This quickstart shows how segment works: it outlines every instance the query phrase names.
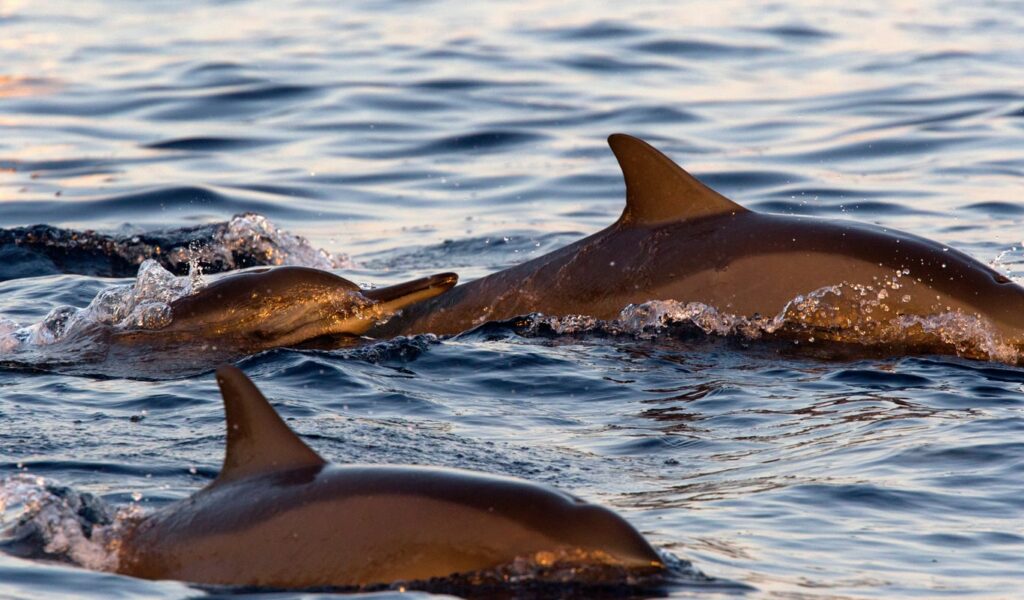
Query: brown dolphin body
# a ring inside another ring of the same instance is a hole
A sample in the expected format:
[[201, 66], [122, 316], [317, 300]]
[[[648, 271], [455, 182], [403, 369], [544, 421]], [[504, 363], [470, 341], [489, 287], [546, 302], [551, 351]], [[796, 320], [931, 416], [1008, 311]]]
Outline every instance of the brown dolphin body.
[[615, 513], [549, 487], [516, 479], [453, 469], [404, 466], [330, 466], [292, 432], [248, 378], [236, 368], [224, 366], [216, 371], [227, 415], [227, 452], [218, 480], [196, 494], [144, 518], [122, 541], [118, 572], [149, 579], [174, 579], [200, 583], [295, 588], [323, 586], [357, 586], [423, 579], [484, 570], [544, 554], [631, 568], [662, 569], [662, 560], [638, 532]]
[[[627, 193], [625, 210], [619, 220], [608, 228], [568, 246], [528, 262], [454, 288], [450, 293], [408, 310], [402, 317], [371, 331], [370, 335], [425, 332], [453, 334], [486, 322], [537, 312], [552, 315], [587, 315], [604, 319], [615, 318], [625, 306], [658, 299], [702, 303], [724, 313], [745, 317], [775, 317], [788, 308], [797, 297], [838, 285], [844, 288], [825, 300], [833, 304], [800, 307], [795, 317], [822, 329], [863, 328], [902, 317], [957, 313], [980, 319], [1010, 343], [1024, 342], [1024, 290], [994, 270], [963, 253], [915, 235], [850, 221], [756, 213], [706, 187], [646, 142], [623, 134], [614, 134], [608, 139], [623, 171]], [[852, 309], [853, 296], [871, 296]]]
[[456, 284], [457, 275], [445, 273], [383, 288], [362, 290], [352, 282], [326, 271], [303, 267], [278, 267], [247, 271], [222, 277], [193, 294], [171, 302], [171, 321], [166, 327], [150, 330], [132, 330], [114, 335], [114, 342], [157, 345], [161, 347], [192, 346], [199, 343], [229, 354], [245, 354], [276, 347], [295, 345], [321, 336], [362, 334], [379, 321], [384, 320], [409, 305], [443, 293]]

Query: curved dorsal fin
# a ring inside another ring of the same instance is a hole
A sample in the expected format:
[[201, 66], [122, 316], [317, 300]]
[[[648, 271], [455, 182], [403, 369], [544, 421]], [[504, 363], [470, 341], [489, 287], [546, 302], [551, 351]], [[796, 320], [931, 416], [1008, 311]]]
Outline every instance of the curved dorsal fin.
[[704, 185], [655, 148], [640, 139], [619, 133], [609, 136], [608, 142], [621, 167], [626, 185], [626, 207], [620, 219], [621, 223], [633, 225], [653, 224], [747, 211], [748, 210]]
[[285, 423], [250, 379], [238, 368], [224, 364], [216, 370], [216, 377], [224, 402], [227, 426], [227, 446], [223, 466], [215, 484], [240, 478], [280, 470], [319, 466], [325, 464], [324, 460], [304, 443]]

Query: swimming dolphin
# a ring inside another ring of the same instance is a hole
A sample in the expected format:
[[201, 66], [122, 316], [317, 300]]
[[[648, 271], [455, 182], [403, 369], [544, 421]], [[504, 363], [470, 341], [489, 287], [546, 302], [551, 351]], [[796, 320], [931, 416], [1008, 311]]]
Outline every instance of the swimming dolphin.
[[962, 252], [911, 234], [852, 221], [759, 213], [745, 208], [709, 188], [644, 141], [624, 134], [613, 134], [608, 141], [622, 169], [626, 187], [626, 208], [612, 226], [570, 245], [530, 261], [454, 288], [451, 292], [406, 311], [405, 315], [371, 331], [370, 335], [427, 332], [451, 335], [487, 322], [538, 312], [550, 315], [587, 315], [603, 319], [616, 318], [625, 306], [658, 299], [702, 303], [722, 313], [744, 317], [773, 317], [789, 310], [791, 320], [824, 333], [879, 330], [899, 319], [954, 313], [978, 319], [1007, 342], [1019, 345], [1024, 339], [1024, 288]]
[[363, 290], [354, 283], [327, 271], [304, 267], [282, 266], [247, 271], [222, 277], [193, 294], [177, 299], [170, 303], [171, 319], [167, 326], [150, 330], [130, 330], [114, 335], [114, 342], [157, 344], [162, 347], [175, 346], [193, 346], [197, 343], [238, 354], [245, 354], [276, 347], [295, 345], [321, 336], [360, 335], [376, 323], [386, 319], [408, 305], [439, 295], [455, 285], [458, 276], [452, 273], [439, 274], [387, 287]]
[[216, 370], [227, 417], [227, 448], [222, 470], [215, 481], [191, 497], [171, 505], [139, 521], [121, 541], [118, 572], [147, 579], [174, 579], [198, 583], [292, 588], [354, 586], [426, 579], [491, 569], [520, 558], [536, 560], [549, 556], [660, 572], [663, 560], [635, 529], [611, 511], [549, 487], [517, 479], [451, 469], [388, 465], [336, 466], [328, 464], [293, 433], [251, 381], [236, 367], [224, 366]]

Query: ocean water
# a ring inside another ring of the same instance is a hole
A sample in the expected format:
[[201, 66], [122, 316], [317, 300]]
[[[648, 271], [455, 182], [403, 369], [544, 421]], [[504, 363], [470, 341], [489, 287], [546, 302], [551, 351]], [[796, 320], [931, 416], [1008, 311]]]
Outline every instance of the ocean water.
[[[1024, 276], [1024, 7], [1015, 2], [717, 3], [461, 2], [40, 2], [0, 0], [0, 406], [0, 530], [5, 531], [28, 509], [47, 538], [32, 560], [0, 554], [0, 597], [186, 598], [245, 592], [136, 580], [102, 572], [104, 555], [77, 530], [67, 500], [91, 493], [112, 510], [146, 511], [187, 496], [211, 480], [222, 461], [224, 416], [211, 373], [164, 373], [144, 356], [115, 370], [89, 369], [69, 349], [48, 344], [68, 322], [105, 290], [132, 283], [144, 255], [184, 276], [191, 258], [214, 270], [283, 263], [325, 267], [362, 284], [382, 285], [450, 269], [467, 281], [545, 253], [608, 225], [622, 210], [624, 187], [605, 137], [619, 131], [647, 138], [711, 186], [754, 210], [854, 219], [912, 232], [959, 248], [1019, 280]], [[461, 467], [540, 480], [614, 508], [681, 565], [673, 580], [635, 596], [781, 598], [1018, 597], [1024, 585], [1024, 372], [1010, 363], [932, 356], [822, 358], [781, 347], [666, 327], [610, 330], [577, 318], [551, 323], [537, 318], [494, 324], [450, 339], [424, 335], [340, 350], [273, 350], [238, 362], [317, 451], [336, 462], [411, 463]]]

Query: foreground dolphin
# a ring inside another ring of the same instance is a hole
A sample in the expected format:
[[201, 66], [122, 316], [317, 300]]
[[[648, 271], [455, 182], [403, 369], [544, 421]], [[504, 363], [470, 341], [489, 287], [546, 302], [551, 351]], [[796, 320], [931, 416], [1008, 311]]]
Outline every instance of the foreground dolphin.
[[239, 369], [225, 365], [216, 371], [227, 415], [227, 451], [219, 478], [198, 493], [144, 518], [122, 539], [118, 572], [147, 579], [177, 579], [196, 583], [294, 588], [325, 586], [357, 586], [440, 577], [495, 568], [517, 559], [581, 561], [656, 571], [663, 568], [662, 559], [637, 531], [613, 512], [551, 488], [526, 481], [459, 470], [406, 466], [333, 466], [328, 464], [290, 430], [251, 381]]
[[722, 313], [743, 317], [774, 317], [788, 310], [787, 319], [820, 333], [855, 332], [861, 340], [894, 324], [906, 333], [907, 318], [952, 313], [977, 319], [1006, 343], [1019, 346], [1024, 339], [1024, 290], [1001, 274], [961, 252], [911, 234], [856, 222], [752, 212], [710, 189], [642, 140], [616, 133], [608, 141], [622, 169], [626, 186], [626, 207], [618, 221], [606, 229], [549, 254], [458, 287], [447, 294], [408, 310], [403, 317], [371, 331], [370, 335], [427, 332], [452, 335], [483, 323], [538, 312], [555, 316], [583, 314], [603, 319], [616, 318], [625, 306], [658, 299], [702, 303]]
[[114, 342], [158, 344], [163, 347], [201, 343], [228, 352], [245, 354], [276, 347], [296, 345], [321, 336], [360, 335], [380, 321], [385, 320], [408, 305], [439, 295], [455, 285], [458, 276], [449, 272], [387, 287], [363, 290], [352, 282], [326, 271], [304, 267], [285, 266], [247, 271], [222, 277], [193, 294], [179, 298], [170, 303], [171, 317], [168, 326], [150, 330], [131, 330], [114, 335]]

